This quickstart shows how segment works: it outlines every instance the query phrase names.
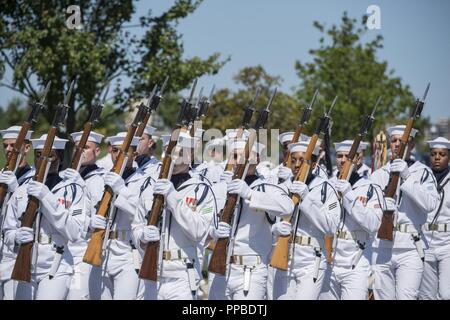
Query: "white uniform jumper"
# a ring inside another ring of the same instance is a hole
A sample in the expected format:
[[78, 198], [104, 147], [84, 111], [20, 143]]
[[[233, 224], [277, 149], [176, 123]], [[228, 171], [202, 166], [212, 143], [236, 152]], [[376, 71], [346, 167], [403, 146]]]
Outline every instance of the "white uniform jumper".
[[428, 248], [425, 253], [425, 260], [424, 271], [421, 285], [419, 299], [435, 299], [450, 300], [450, 173], [447, 173], [439, 183], [440, 203], [438, 207], [433, 212], [428, 215], [426, 224], [422, 228]]
[[[164, 230], [162, 230], [161, 244], [163, 247], [159, 269], [158, 283], [145, 280], [145, 300], [190, 300], [195, 299], [199, 283], [202, 277], [198, 255], [198, 245], [205, 238], [216, 210], [216, 205], [210, 185], [185, 173], [184, 181], [176, 188], [177, 192], [169, 194], [166, 202]], [[148, 184], [141, 197], [133, 229], [136, 239], [140, 238], [143, 228], [147, 223], [147, 215], [151, 209], [153, 201], [153, 184]], [[146, 248], [142, 245], [141, 249]]]
[[[4, 237], [4, 230], [3, 230], [5, 218], [4, 218], [7, 212], [7, 202], [2, 209], [5, 208], [4, 212], [2, 212], [0, 218], [0, 222], [2, 233], [0, 236], [0, 300], [12, 300], [15, 298], [15, 294], [17, 286], [17, 282], [15, 280], [11, 280], [11, 274], [15, 263], [16, 257], [16, 253], [12, 251], [10, 247], [5, 244]], [[19, 186], [26, 185], [33, 177], [35, 173], [35, 168], [30, 168], [27, 164], [27, 166], [23, 168], [19, 168], [16, 173], [17, 181]]]
[[[345, 211], [339, 222], [339, 228], [334, 236], [333, 255], [333, 260], [330, 266], [321, 295], [321, 299], [354, 300], [366, 300], [368, 296], [368, 280], [371, 273], [371, 242], [379, 227], [382, 214], [382, 206], [384, 202], [383, 194], [380, 187], [372, 184], [371, 180], [365, 175], [364, 175], [352, 185], [352, 191], [347, 192], [342, 200], [343, 207]], [[331, 182], [336, 181], [335, 177]]]
[[73, 242], [69, 242], [68, 246], [74, 258], [74, 273], [71, 279], [69, 292], [67, 300], [100, 300], [100, 278], [101, 272], [100, 268], [91, 265], [82, 261], [87, 248], [88, 240], [90, 237], [89, 226], [90, 218], [97, 212], [97, 205], [103, 196], [104, 184], [103, 176], [105, 172], [104, 168], [94, 165], [80, 168], [80, 173], [85, 182], [85, 192], [86, 214], [86, 218], [80, 238]]
[[[288, 189], [284, 186], [269, 182], [258, 176], [247, 176], [246, 180], [252, 190], [251, 200], [241, 200], [233, 217], [232, 238], [230, 263], [226, 277], [215, 276], [210, 286], [210, 292], [225, 287], [225, 298], [229, 300], [261, 300], [266, 298], [266, 292], [268, 272], [268, 264], [272, 249], [272, 237], [271, 228], [277, 216], [283, 216], [291, 214], [294, 209], [293, 203], [289, 196]], [[226, 281], [226, 286], [223, 285], [222, 281]]]
[[[38, 213], [40, 221], [40, 227], [38, 231], [34, 223], [35, 233], [38, 232], [33, 248], [32, 267], [32, 277], [30, 290], [18, 290], [16, 299], [54, 299], [61, 300], [67, 297], [71, 275], [73, 274], [73, 257], [67, 245], [67, 241], [75, 241], [80, 237], [85, 221], [84, 181], [62, 180], [54, 175], [48, 175], [47, 182], [61, 180], [51, 188], [51, 193], [40, 200], [40, 209]], [[27, 185], [21, 185], [13, 195], [8, 206], [7, 218], [5, 222], [5, 236], [7, 245], [18, 250], [15, 240], [15, 234], [20, 225], [20, 219], [28, 204]], [[57, 252], [62, 252], [62, 258], [54, 276], [51, 280], [49, 273], [57, 256]], [[53, 202], [54, 196], [58, 198], [57, 202]]]
[[[439, 199], [433, 174], [429, 168], [419, 162], [414, 162], [409, 168], [410, 175], [405, 181], [401, 181], [399, 205], [394, 217], [394, 241], [380, 240], [376, 236], [373, 245], [372, 266], [374, 274], [374, 284], [373, 289], [376, 300], [395, 300], [417, 299], [423, 271], [423, 262], [421, 258], [424, 254], [422, 248], [426, 249], [421, 230], [421, 225], [425, 224], [428, 214], [437, 208]], [[390, 164], [389, 163], [373, 173], [371, 177], [373, 183], [377, 184], [384, 190], [389, 181]]]
[[[316, 175], [308, 185], [309, 192], [300, 204], [297, 218], [292, 222], [296, 231], [294, 241], [290, 245], [290, 254], [288, 271], [275, 269], [275, 274], [273, 299], [305, 300], [316, 300], [319, 296], [323, 283], [324, 276], [326, 268], [326, 259], [324, 249], [324, 235], [335, 233], [341, 212], [336, 193], [333, 187], [324, 179]], [[284, 184], [292, 184], [290, 180]]]

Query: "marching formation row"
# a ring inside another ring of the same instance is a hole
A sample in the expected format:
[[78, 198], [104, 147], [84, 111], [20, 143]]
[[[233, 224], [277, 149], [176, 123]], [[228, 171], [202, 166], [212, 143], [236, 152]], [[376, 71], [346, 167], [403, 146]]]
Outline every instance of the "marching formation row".
[[[15, 170], [4, 170], [0, 175], [0, 185], [5, 187], [1, 220], [2, 231], [0, 273], [1, 299], [199, 299], [255, 299], [368, 299], [371, 291], [375, 299], [450, 299], [450, 240], [449, 157], [450, 141], [441, 137], [429, 142], [432, 168], [412, 159], [415, 131], [410, 125], [398, 125], [387, 129], [392, 160], [374, 171], [362, 162], [367, 144], [363, 143], [364, 129], [355, 139], [335, 143], [336, 169], [330, 176], [323, 164], [322, 133], [326, 130], [329, 113], [324, 116], [316, 133], [310, 137], [297, 132], [285, 132], [278, 137], [284, 154], [280, 164], [260, 163], [260, 154], [265, 146], [256, 142], [256, 131], [243, 128], [226, 131], [225, 138], [212, 140], [204, 145], [212, 161], [196, 164], [192, 161], [202, 146], [202, 132], [180, 118], [178, 130], [162, 138], [164, 150], [160, 162], [155, 156], [154, 128], [144, 124], [138, 136], [134, 130], [106, 138], [109, 154], [98, 160], [103, 136], [91, 130], [71, 134], [78, 160], [62, 171], [66, 140], [48, 134], [32, 139], [30, 129], [24, 137], [22, 127], [14, 126], [1, 131], [7, 159], [16, 153], [20, 155]], [[208, 266], [207, 291], [202, 287], [204, 266]], [[256, 129], [263, 128], [267, 115], [258, 119]], [[26, 161], [28, 152], [34, 152], [34, 166]], [[16, 149], [18, 139], [23, 140], [20, 151]]]

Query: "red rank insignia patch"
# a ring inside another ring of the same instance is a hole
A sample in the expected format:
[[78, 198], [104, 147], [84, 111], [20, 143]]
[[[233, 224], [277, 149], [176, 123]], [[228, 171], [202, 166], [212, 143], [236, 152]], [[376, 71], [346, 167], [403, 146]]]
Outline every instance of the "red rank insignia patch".
[[59, 198], [58, 200], [59, 204], [63, 205], [66, 209], [70, 207], [72, 203], [71, 201], [65, 201], [64, 198]]
[[190, 209], [194, 211], [196, 210], [196, 206], [197, 202], [195, 199], [196, 198], [190, 197], [186, 197], [185, 201], [189, 208], [192, 208]]

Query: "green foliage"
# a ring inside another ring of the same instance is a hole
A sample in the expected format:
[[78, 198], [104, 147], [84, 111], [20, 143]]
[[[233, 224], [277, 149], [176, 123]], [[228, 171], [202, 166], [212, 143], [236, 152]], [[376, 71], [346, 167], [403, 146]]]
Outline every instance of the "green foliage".
[[[298, 60], [295, 65], [298, 76], [302, 81], [297, 92], [297, 98], [306, 101], [312, 97], [315, 89], [319, 89], [321, 97], [318, 101], [318, 106], [328, 107], [335, 96], [338, 95], [338, 102], [332, 115], [333, 121], [333, 140], [351, 139], [357, 132], [361, 124], [361, 116], [369, 113], [373, 107], [378, 96], [382, 95], [382, 102], [376, 113], [376, 120], [368, 139], [372, 138], [380, 129], [385, 129], [386, 125], [398, 122], [403, 123], [408, 114], [409, 108], [414, 105], [414, 97], [408, 85], [403, 84], [401, 78], [394, 76], [394, 70], [388, 70], [387, 62], [377, 60], [377, 51], [382, 48], [382, 36], [377, 36], [374, 40], [364, 43], [362, 41], [367, 32], [364, 22], [366, 18], [362, 19], [362, 27], [357, 27], [357, 19], [350, 19], [344, 12], [340, 26], [333, 25], [328, 29], [317, 21], [313, 24], [323, 35], [320, 39], [320, 48], [311, 50], [312, 62], [302, 63]], [[319, 107], [314, 112], [315, 117], [324, 110]], [[419, 125], [423, 126], [426, 121], [422, 120]]]
[[[108, 132], [112, 125], [111, 118], [120, 122], [119, 115], [130, 106], [130, 101], [148, 95], [154, 85], [162, 82], [166, 75], [170, 75], [169, 90], [175, 92], [188, 86], [193, 78], [206, 74], [216, 73], [226, 61], [219, 61], [219, 54], [215, 53], [204, 60], [195, 56], [185, 60], [181, 36], [176, 29], [178, 22], [193, 12], [202, 1], [178, 0], [165, 12], [158, 16], [154, 16], [151, 11], [140, 17], [140, 27], [147, 30], [142, 39], [132, 36], [125, 26], [130, 21], [135, 10], [135, 0], [118, 0], [104, 1], [98, 0], [82, 1], [52, 0], [46, 1], [31, 0], [14, 2], [9, 1], [2, 5], [0, 16], [0, 77], [6, 65], [13, 70], [13, 83], [2, 83], [32, 100], [36, 98], [40, 89], [51, 79], [52, 86], [47, 98], [49, 109], [45, 114], [47, 122], [51, 122], [56, 105], [62, 101], [71, 79], [77, 80], [67, 120], [67, 131], [72, 132], [81, 129], [91, 107], [111, 83], [115, 82], [114, 96], [108, 108], [102, 113], [104, 130]], [[65, 11], [72, 4], [80, 5], [82, 28], [70, 30], [66, 25], [66, 21], [71, 15]], [[131, 79], [131, 86], [124, 86], [120, 80], [124, 75]]]

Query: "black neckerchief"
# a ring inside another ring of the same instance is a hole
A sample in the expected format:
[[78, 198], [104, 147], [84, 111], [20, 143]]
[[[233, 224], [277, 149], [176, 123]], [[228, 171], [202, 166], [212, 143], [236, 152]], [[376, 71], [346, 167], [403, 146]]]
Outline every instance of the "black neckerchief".
[[49, 173], [47, 176], [45, 183], [45, 184], [51, 191], [61, 180], [62, 182], [62, 178], [56, 173]]
[[245, 181], [249, 187], [254, 181], [256, 181], [258, 178], [259, 177], [255, 174], [251, 175], [247, 175], [245, 178]]
[[173, 184], [176, 190], [178, 187], [186, 181], [190, 179], [191, 179], [191, 175], [189, 173], [185, 172], [186, 173], [180, 173], [172, 176], [170, 180]]
[[358, 171], [353, 171], [350, 177], [349, 182], [352, 186], [363, 177], [356, 172]]
[[80, 169], [80, 173], [81, 177], [85, 180], [85, 177], [91, 172], [98, 169], [99, 167], [95, 164], [90, 164], [92, 165], [81, 166]]
[[406, 160], [405, 160], [408, 166], [409, 167], [410, 167], [417, 161], [410, 159]]
[[23, 167], [19, 167], [16, 172], [16, 178], [19, 179], [23, 176], [29, 171], [31, 170], [31, 167], [27, 164]]
[[450, 170], [450, 167], [448, 167], [445, 169], [440, 171], [432, 170], [436, 178], [438, 185], [442, 182], [442, 180], [446, 177]]
[[123, 180], [127, 180], [127, 178], [131, 176], [136, 170], [136, 169], [132, 167], [130, 168], [126, 167], [124, 170], [123, 174], [122, 175]]
[[140, 155], [135, 158], [135, 162], [137, 163], [139, 168], [140, 168], [145, 164], [151, 159], [148, 155], [142, 154], [144, 155]]

